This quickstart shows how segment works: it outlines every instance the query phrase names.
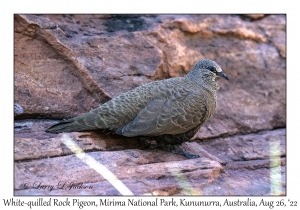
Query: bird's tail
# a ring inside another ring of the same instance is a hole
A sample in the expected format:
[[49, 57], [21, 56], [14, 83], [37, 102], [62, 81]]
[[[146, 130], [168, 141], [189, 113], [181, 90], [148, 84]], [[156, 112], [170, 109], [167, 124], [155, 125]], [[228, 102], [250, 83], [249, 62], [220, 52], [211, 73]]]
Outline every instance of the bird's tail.
[[79, 124], [77, 121], [72, 118], [73, 119], [66, 120], [58, 123], [52, 126], [45, 131], [51, 133], [55, 133], [70, 132], [83, 131], [88, 130], [92, 130], [91, 127], [83, 124]]

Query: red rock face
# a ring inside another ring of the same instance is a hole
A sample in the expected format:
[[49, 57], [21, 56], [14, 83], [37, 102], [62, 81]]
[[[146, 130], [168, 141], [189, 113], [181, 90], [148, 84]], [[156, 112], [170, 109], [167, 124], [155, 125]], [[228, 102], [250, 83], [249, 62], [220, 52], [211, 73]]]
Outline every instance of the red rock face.
[[[82, 167], [75, 155], [61, 142], [62, 135], [47, 134], [43, 131], [53, 123], [50, 119], [63, 119], [78, 115], [97, 107], [115, 96], [153, 80], [186, 75], [197, 61], [204, 58], [215, 60], [229, 77], [229, 81], [220, 79], [216, 112], [194, 137], [195, 142], [185, 144], [186, 149], [199, 154], [200, 160], [187, 160], [183, 157], [157, 150], [144, 150], [137, 139], [124, 138], [95, 132], [69, 134], [81, 148], [106, 165], [136, 194], [189, 194], [176, 180], [176, 176], [167, 170], [176, 163], [182, 174], [187, 177], [193, 188], [206, 195], [272, 195], [270, 176], [270, 141], [280, 141], [280, 161], [275, 167], [280, 167], [282, 174], [282, 190], [281, 194], [285, 194], [285, 136], [286, 116], [286, 15], [97, 15], [15, 15], [14, 53], [15, 147], [15, 194], [21, 195], [38, 194], [86, 194], [117, 195], [118, 191], [88, 166]], [[71, 176], [73, 181], [94, 184], [94, 190], [90, 191], [37, 190], [32, 187], [27, 189], [22, 188], [22, 183], [37, 180], [54, 184], [57, 180], [57, 172], [63, 181]], [[65, 170], [65, 164], [74, 162], [79, 173]], [[152, 166], [150, 171], [145, 169], [145, 164]], [[117, 158], [105, 158], [106, 153]], [[208, 168], [204, 169], [201, 164], [209, 164]], [[44, 157], [54, 157], [45, 161]], [[243, 186], [236, 187], [241, 182]], [[249, 180], [250, 175], [255, 178]]]

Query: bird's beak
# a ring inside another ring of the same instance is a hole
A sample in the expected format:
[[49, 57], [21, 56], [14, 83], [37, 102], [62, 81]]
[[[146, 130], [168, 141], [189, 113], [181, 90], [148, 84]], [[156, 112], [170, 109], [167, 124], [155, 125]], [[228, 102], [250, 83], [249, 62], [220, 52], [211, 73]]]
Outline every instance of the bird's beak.
[[222, 72], [217, 72], [217, 76], [220, 76], [228, 80], [230, 79], [228, 77], [224, 72], [220, 71]]

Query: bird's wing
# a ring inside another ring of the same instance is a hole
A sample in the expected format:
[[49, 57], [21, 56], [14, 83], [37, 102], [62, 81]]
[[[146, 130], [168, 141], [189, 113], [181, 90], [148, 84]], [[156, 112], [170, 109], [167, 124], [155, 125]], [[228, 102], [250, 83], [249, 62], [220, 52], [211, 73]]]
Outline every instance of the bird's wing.
[[134, 119], [141, 109], [145, 107], [148, 102], [153, 99], [153, 89], [157, 82], [156, 81], [140, 86], [117, 97], [107, 102], [99, 107], [81, 115], [61, 122], [47, 129], [47, 132], [57, 133], [64, 132], [68, 132], [100, 129], [101, 130], [115, 130], [120, 127], [123, 126]]
[[156, 91], [154, 99], [147, 103], [144, 109], [139, 112], [135, 119], [124, 126], [116, 130], [116, 133], [126, 136], [137, 136], [141, 135], [148, 136], [153, 136], [165, 134], [178, 134], [186, 132], [200, 124], [205, 122], [209, 115], [205, 90], [201, 90], [200, 86], [193, 84], [181, 83], [185, 80], [173, 80], [177, 82], [172, 82], [166, 83], [162, 83], [156, 87]]

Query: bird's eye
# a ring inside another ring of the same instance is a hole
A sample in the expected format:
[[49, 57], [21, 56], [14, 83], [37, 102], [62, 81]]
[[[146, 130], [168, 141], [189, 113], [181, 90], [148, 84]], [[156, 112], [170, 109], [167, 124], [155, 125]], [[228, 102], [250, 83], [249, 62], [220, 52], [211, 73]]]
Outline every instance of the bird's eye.
[[211, 66], [209, 66], [208, 69], [213, 72], [216, 73], [217, 71], [215, 67]]

